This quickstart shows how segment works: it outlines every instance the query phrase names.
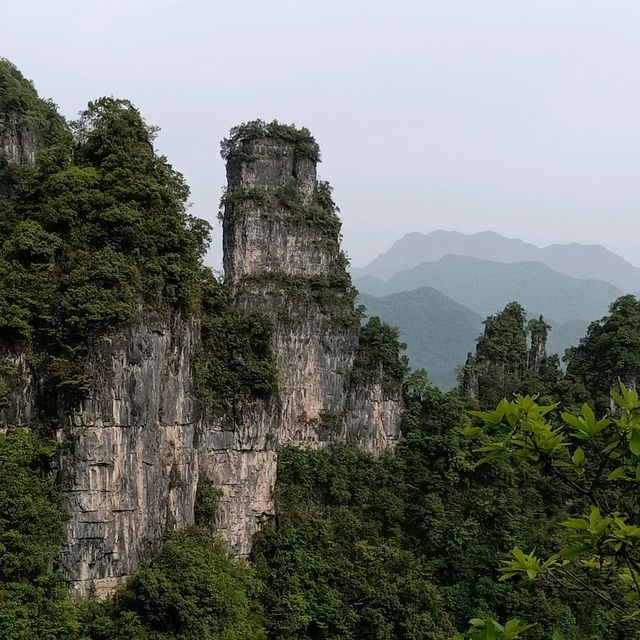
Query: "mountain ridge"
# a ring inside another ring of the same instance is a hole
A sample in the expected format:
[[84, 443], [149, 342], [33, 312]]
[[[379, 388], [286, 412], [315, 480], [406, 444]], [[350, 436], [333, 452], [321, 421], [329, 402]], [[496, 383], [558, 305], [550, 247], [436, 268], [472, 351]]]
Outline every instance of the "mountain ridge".
[[561, 323], [570, 320], [593, 320], [603, 316], [612, 302], [621, 295], [622, 291], [607, 282], [574, 278], [555, 271], [542, 263], [530, 262], [503, 263], [478, 259], [467, 256], [446, 255], [436, 262], [425, 262], [409, 270], [398, 272], [386, 282], [371, 276], [354, 279], [354, 284], [363, 293], [379, 296], [426, 287], [433, 287], [456, 302], [467, 307], [485, 317], [512, 301], [517, 300], [532, 314], [544, 314]]
[[412, 232], [395, 241], [387, 251], [382, 253], [366, 266], [351, 269], [354, 279], [369, 275], [382, 278], [389, 278], [398, 272], [407, 270], [426, 262], [436, 262], [446, 254], [459, 255], [508, 264], [516, 262], [539, 262], [562, 274], [581, 279], [594, 279], [610, 283], [625, 292], [634, 292], [640, 290], [640, 269], [602, 245], [577, 243], [557, 244], [539, 247], [517, 238], [507, 238], [493, 231], [485, 231], [472, 234], [466, 234], [456, 231], [435, 230], [427, 234]]

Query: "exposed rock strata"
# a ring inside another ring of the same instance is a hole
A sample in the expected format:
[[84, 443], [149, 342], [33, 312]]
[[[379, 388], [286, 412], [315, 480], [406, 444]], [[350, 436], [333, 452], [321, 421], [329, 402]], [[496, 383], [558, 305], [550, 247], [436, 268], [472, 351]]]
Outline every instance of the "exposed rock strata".
[[[254, 459], [263, 448], [263, 455], [284, 445], [317, 448], [339, 441], [352, 443], [373, 453], [382, 451], [397, 441], [402, 402], [399, 384], [390, 390], [382, 385], [382, 371], [379, 382], [353, 388], [350, 376], [358, 346], [359, 320], [354, 312], [352, 291], [337, 237], [333, 236], [331, 223], [322, 228], [305, 218], [301, 210], [317, 201], [318, 187], [315, 162], [298, 154], [294, 144], [275, 139], [248, 141], [240, 159], [230, 159], [227, 167], [228, 191], [252, 194], [257, 190], [270, 195], [295, 185], [301, 207], [293, 209], [271, 203], [268, 210], [253, 197], [227, 204], [224, 217], [225, 274], [235, 292], [236, 303], [240, 308], [270, 316], [274, 325], [274, 346], [280, 380], [279, 396], [249, 417], [250, 429], [243, 419], [236, 426], [236, 433], [244, 432], [250, 441], [239, 436], [237, 457]], [[244, 517], [255, 524], [242, 524], [227, 532], [227, 537], [235, 553], [244, 554], [250, 550], [250, 536], [261, 522], [273, 513], [272, 492], [275, 476], [276, 455], [263, 458], [273, 467], [243, 484], [227, 484], [217, 471], [222, 465], [214, 462], [208, 475], [223, 487], [222, 521], [228, 523]], [[323, 414], [337, 417], [329, 430], [323, 424]], [[224, 461], [230, 452], [224, 451], [218, 457]], [[248, 465], [238, 461], [239, 469]]]
[[88, 368], [92, 392], [76, 413], [68, 417], [69, 425], [60, 431], [59, 438], [67, 443], [67, 452], [62, 461], [59, 482], [65, 488], [69, 519], [67, 525], [67, 544], [61, 557], [61, 566], [70, 579], [72, 588], [79, 592], [95, 591], [99, 596], [110, 592], [139, 567], [140, 563], [160, 541], [167, 530], [192, 522], [198, 476], [197, 461], [197, 431], [199, 415], [192, 380], [192, 364], [198, 337], [198, 325], [170, 315], [145, 314], [123, 332], [100, 341], [93, 353]]
[[[248, 554], [253, 534], [274, 515], [273, 492], [277, 467], [277, 450], [284, 445], [319, 448], [333, 442], [349, 442], [377, 454], [397, 441], [402, 403], [400, 386], [374, 379], [356, 386], [350, 375], [358, 347], [359, 319], [353, 308], [353, 296], [331, 211], [324, 220], [308, 219], [293, 208], [261, 207], [255, 200], [239, 198], [227, 207], [224, 223], [225, 270], [239, 309], [266, 314], [274, 322], [273, 344], [279, 375], [279, 391], [267, 400], [247, 400], [221, 416], [203, 409], [194, 391], [193, 368], [200, 341], [199, 322], [170, 313], [140, 313], [128, 327], [96, 342], [87, 361], [90, 394], [74, 412], [62, 416], [58, 437], [65, 446], [57, 478], [64, 491], [68, 512], [67, 541], [59, 561], [75, 593], [111, 594], [156, 547], [167, 531], [193, 522], [195, 498], [199, 482], [211, 481], [223, 489], [218, 526], [236, 556]], [[315, 162], [298, 156], [294, 144], [275, 139], [252, 141], [243, 159], [228, 161], [229, 188], [276, 194], [281, 187], [294, 188], [294, 200], [304, 209], [313, 205], [318, 197]], [[34, 411], [37, 383], [30, 371], [25, 352], [16, 348], [1, 356], [11, 373], [7, 395], [0, 409], [0, 421], [6, 424], [28, 424]], [[10, 142], [12, 157], [25, 158], [20, 142]]]
[[38, 145], [37, 137], [34, 127], [30, 126], [26, 123], [20, 121], [15, 115], [7, 114], [0, 114], [0, 155], [3, 155], [9, 163], [22, 164], [30, 164], [34, 162]]

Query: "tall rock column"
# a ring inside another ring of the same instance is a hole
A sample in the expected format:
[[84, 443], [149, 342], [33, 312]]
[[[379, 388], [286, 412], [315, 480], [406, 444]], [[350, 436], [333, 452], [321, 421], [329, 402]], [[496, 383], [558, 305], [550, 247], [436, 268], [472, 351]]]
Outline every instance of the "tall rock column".
[[550, 325], [545, 322], [541, 314], [538, 319], [530, 320], [527, 326], [530, 336], [530, 347], [528, 355], [527, 369], [535, 371], [539, 371], [542, 366], [545, 362], [547, 357], [546, 350], [546, 346]]
[[280, 399], [283, 411], [275, 434], [277, 443], [308, 445], [325, 441], [329, 437], [318, 428], [322, 412], [340, 412], [343, 408], [345, 389], [358, 345], [359, 319], [353, 304], [355, 293], [346, 270], [346, 261], [339, 245], [340, 222], [335, 213], [328, 185], [317, 183], [313, 151], [302, 152], [301, 144], [277, 138], [262, 138], [244, 142], [240, 153], [229, 155], [227, 167], [228, 189], [225, 201], [224, 228], [224, 254], [225, 276], [233, 288], [237, 306], [247, 311], [266, 314], [274, 324], [274, 348], [280, 378]]
[[308, 131], [272, 124], [252, 123], [236, 129], [225, 145], [228, 185], [223, 201], [223, 235], [225, 277], [233, 291], [236, 305], [245, 312], [265, 314], [273, 323], [273, 346], [280, 382], [277, 394], [268, 402], [249, 402], [237, 409], [233, 427], [212, 425], [205, 433], [209, 454], [201, 456], [201, 475], [223, 488], [221, 527], [236, 554], [248, 554], [253, 533], [274, 514], [272, 492], [276, 477], [278, 447], [287, 446], [319, 448], [335, 442], [350, 442], [375, 454], [394, 444], [398, 437], [402, 400], [399, 380], [390, 385], [379, 371], [366, 383], [353, 384], [351, 373], [359, 347], [360, 316], [354, 307], [355, 292], [346, 269], [348, 263], [340, 248], [340, 224], [328, 185], [317, 180], [318, 147]]

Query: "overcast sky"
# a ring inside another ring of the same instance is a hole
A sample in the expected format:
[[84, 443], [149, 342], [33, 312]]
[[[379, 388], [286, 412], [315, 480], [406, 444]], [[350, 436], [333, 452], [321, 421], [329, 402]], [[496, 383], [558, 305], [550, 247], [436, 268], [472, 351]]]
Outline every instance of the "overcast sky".
[[218, 264], [221, 230], [215, 218], [225, 175], [218, 144], [234, 124], [256, 118], [308, 126], [323, 149], [319, 175], [331, 181], [342, 214], [345, 247], [355, 266], [362, 266], [407, 232], [443, 229], [473, 232], [489, 229], [541, 245], [573, 241], [604, 244], [640, 267], [640, 2], [636, 0], [173, 0], [5, 0], [0, 21], [0, 54], [16, 64], [45, 97], [53, 99], [66, 117], [73, 117], [90, 100], [106, 94], [133, 100], [149, 122], [162, 128], [156, 145], [185, 176], [192, 189], [192, 211], [214, 224], [212, 263]]

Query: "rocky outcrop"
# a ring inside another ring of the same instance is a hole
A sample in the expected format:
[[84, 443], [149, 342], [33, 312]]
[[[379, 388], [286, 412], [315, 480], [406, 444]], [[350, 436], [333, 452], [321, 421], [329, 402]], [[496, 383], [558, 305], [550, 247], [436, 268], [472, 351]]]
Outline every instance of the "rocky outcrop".
[[192, 364], [198, 337], [198, 323], [168, 314], [144, 313], [123, 332], [98, 341], [87, 367], [91, 393], [58, 433], [66, 452], [61, 461], [58, 482], [64, 489], [68, 513], [67, 540], [60, 562], [75, 592], [93, 592], [100, 596], [111, 592], [140, 567], [140, 563], [158, 544], [167, 530], [192, 522], [197, 479], [197, 431], [199, 416], [192, 380]]
[[25, 427], [30, 426], [36, 410], [36, 386], [32, 369], [29, 363], [29, 348], [23, 344], [19, 343], [10, 346], [6, 346], [0, 350], [0, 428], [5, 428], [10, 426]]
[[463, 369], [463, 397], [473, 400], [477, 400], [479, 395], [479, 385], [478, 372], [476, 358], [472, 352], [469, 352]]
[[[282, 446], [318, 448], [337, 442], [349, 442], [375, 454], [393, 445], [398, 438], [402, 403], [400, 383], [383, 385], [383, 371], [371, 381], [353, 386], [350, 377], [357, 351], [360, 320], [354, 309], [354, 292], [339, 245], [339, 223], [324, 186], [317, 181], [315, 160], [304, 156], [293, 142], [275, 138], [260, 138], [245, 142], [237, 155], [229, 159], [227, 167], [228, 189], [223, 221], [225, 274], [234, 291], [238, 308], [267, 315], [274, 324], [274, 349], [279, 376], [278, 396], [235, 425], [236, 460], [259, 458], [264, 468], [259, 481], [250, 477], [231, 484], [217, 472], [230, 454], [224, 450], [206, 475], [223, 488], [222, 522], [239, 522], [225, 533], [236, 554], [249, 552], [252, 532], [275, 512], [272, 499], [277, 449]], [[236, 462], [237, 469], [245, 469], [250, 463]]]
[[[354, 293], [339, 245], [339, 225], [326, 188], [317, 182], [315, 161], [301, 155], [294, 142], [273, 138], [249, 140], [228, 163], [228, 194], [224, 220], [225, 272], [239, 310], [267, 315], [273, 323], [273, 346], [278, 372], [278, 391], [265, 399], [247, 397], [225, 411], [211, 411], [196, 398], [193, 366], [201, 347], [199, 319], [185, 319], [174, 312], [156, 313], [141, 310], [129, 325], [91, 345], [85, 368], [89, 392], [77, 408], [58, 415], [58, 438], [64, 449], [56, 475], [68, 510], [67, 539], [59, 562], [74, 592], [107, 596], [140, 567], [168, 531], [193, 522], [198, 485], [211, 482], [222, 490], [218, 527], [235, 555], [247, 555], [253, 534], [275, 515], [273, 497], [279, 448], [286, 446], [320, 448], [335, 442], [350, 442], [375, 455], [394, 444], [398, 438], [402, 400], [400, 383], [374, 371], [363, 383], [354, 379], [351, 372], [358, 349], [360, 319], [354, 308]], [[25, 349], [13, 348], [0, 357], [8, 382], [0, 396], [0, 421], [5, 425], [28, 424], [36, 411], [38, 383], [31, 370]], [[23, 157], [28, 150], [17, 145], [13, 157]]]
[[537, 320], [531, 320], [528, 324], [528, 328], [530, 336], [530, 347], [528, 357], [528, 369], [538, 372], [547, 360], [546, 347], [550, 325], [545, 322], [541, 314]]
[[12, 114], [0, 114], [0, 156], [4, 156], [9, 163], [18, 164], [31, 164], [35, 162], [36, 152], [38, 148], [38, 138], [35, 128]]
[[546, 346], [550, 325], [545, 322], [543, 316], [526, 322], [526, 312], [519, 303], [514, 302], [507, 305], [504, 310], [488, 317], [484, 323], [485, 327], [484, 334], [478, 338], [478, 343], [475, 354], [469, 353], [463, 370], [462, 383], [463, 397], [489, 405], [497, 404], [502, 398], [511, 398], [513, 394], [522, 392], [522, 383], [528, 379], [527, 387], [531, 385], [530, 373], [543, 375], [550, 363], [552, 368], [558, 366], [547, 359]]

